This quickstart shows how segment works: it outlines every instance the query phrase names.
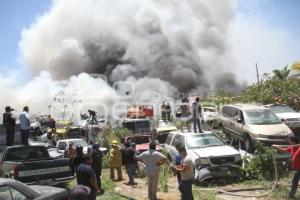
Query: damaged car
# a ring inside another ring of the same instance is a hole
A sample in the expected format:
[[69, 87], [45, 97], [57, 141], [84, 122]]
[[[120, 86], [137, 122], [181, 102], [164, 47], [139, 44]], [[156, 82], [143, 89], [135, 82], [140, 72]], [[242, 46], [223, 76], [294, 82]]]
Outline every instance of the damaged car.
[[179, 144], [185, 147], [187, 151], [188, 156], [192, 157], [194, 172], [194, 177], [195, 181], [200, 182], [205, 182], [214, 179], [233, 178], [237, 178], [241, 176], [242, 159], [240, 154], [237, 150], [230, 146], [225, 144], [217, 135], [212, 132], [197, 133], [176, 131], [170, 133], [168, 137], [166, 142], [165, 147], [167, 151], [169, 159], [173, 162], [175, 161], [176, 155], [178, 155], [175, 145]]

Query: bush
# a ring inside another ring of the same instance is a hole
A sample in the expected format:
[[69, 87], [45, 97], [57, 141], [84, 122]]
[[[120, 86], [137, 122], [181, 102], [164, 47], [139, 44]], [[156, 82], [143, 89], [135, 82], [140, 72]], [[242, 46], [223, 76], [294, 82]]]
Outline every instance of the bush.
[[272, 147], [266, 146], [258, 142], [255, 147], [255, 151], [253, 155], [253, 157], [245, 157], [244, 160], [244, 167], [243, 171], [244, 175], [244, 178], [248, 180], [252, 179], [265, 180], [269, 180], [273, 179], [274, 175], [273, 159], [273, 155], [274, 157], [276, 153], [275, 151]]

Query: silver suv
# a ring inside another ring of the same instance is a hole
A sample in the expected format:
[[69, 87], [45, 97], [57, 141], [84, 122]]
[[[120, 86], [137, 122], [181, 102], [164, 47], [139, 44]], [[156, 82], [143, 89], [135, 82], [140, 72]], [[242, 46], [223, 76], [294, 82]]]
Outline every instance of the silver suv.
[[300, 138], [300, 113], [296, 111], [292, 108], [287, 105], [283, 104], [270, 104], [264, 106], [268, 108], [278, 117], [292, 130], [295, 135], [295, 137]]
[[176, 163], [176, 156], [179, 154], [174, 146], [178, 144], [186, 148], [187, 154], [191, 157], [195, 174], [194, 179], [199, 182], [204, 182], [208, 180], [227, 177], [232, 178], [240, 177], [240, 171], [242, 162], [240, 152], [230, 146], [225, 144], [217, 135], [211, 132], [206, 131], [203, 133], [196, 133], [188, 132], [174, 131], [169, 133], [165, 145], [169, 158], [172, 162]]
[[287, 139], [289, 135], [293, 135], [292, 131], [269, 109], [262, 106], [243, 104], [237, 104], [235, 105], [225, 105], [221, 108], [219, 120], [220, 120], [220, 126], [223, 128], [223, 132], [228, 136], [232, 138], [237, 139], [243, 142], [244, 147], [247, 152], [253, 152], [256, 140], [266, 144], [288, 144]]

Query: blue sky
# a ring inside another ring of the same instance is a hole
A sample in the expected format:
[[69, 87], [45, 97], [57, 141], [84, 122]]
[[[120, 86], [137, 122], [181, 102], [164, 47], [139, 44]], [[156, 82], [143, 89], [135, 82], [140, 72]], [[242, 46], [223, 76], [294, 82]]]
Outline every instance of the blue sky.
[[36, 17], [40, 15], [50, 7], [51, 1], [49, 0], [0, 0], [0, 31], [1, 35], [0, 40], [0, 69], [17, 69], [21, 67], [18, 61], [18, 43], [21, 38], [21, 33], [22, 29], [27, 27], [34, 21]]
[[[0, 40], [0, 71], [15, 70], [20, 70], [24, 67], [18, 60], [18, 43], [21, 37], [21, 31], [32, 24], [39, 15], [41, 15], [51, 7], [51, 0], [0, 0], [0, 31], [1, 35]], [[264, 25], [269, 32], [284, 31], [285, 37], [292, 38], [298, 38], [300, 31], [299, 21], [300, 17], [300, 0], [238, 0], [238, 7], [236, 15], [241, 21], [242, 24], [244, 19], [246, 24], [249, 18], [261, 24], [260, 28]], [[288, 64], [296, 59], [300, 60], [300, 51], [293, 52], [298, 49], [286, 49], [285, 51], [293, 51], [289, 54], [284, 54], [280, 60], [275, 60], [274, 63], [261, 60], [257, 59], [262, 66], [262, 71], [270, 71], [273, 66], [264, 67], [264, 65], [271, 65], [278, 64], [277, 68], [284, 64]], [[255, 62], [255, 55], [252, 57], [248, 58], [247, 62]], [[236, 56], [239, 57], [238, 65], [244, 61], [242, 56]], [[238, 46], [236, 52], [245, 46]], [[263, 37], [258, 43], [262, 43], [264, 39]], [[265, 34], [269, 33], [265, 30], [263, 30]], [[296, 40], [294, 44], [299, 46]], [[265, 49], [266, 53], [271, 49]], [[294, 41], [287, 41], [292, 44]], [[243, 40], [247, 40], [246, 36]], [[285, 39], [281, 42], [284, 43]]]

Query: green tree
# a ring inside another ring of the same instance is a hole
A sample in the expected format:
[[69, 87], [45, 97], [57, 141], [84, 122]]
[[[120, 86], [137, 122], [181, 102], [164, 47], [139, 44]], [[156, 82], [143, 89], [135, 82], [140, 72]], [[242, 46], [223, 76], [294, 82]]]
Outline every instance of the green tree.
[[281, 70], [277, 70], [279, 69], [273, 70], [274, 77], [276, 77], [276, 78], [281, 80], [285, 80], [287, 79], [289, 75], [291, 70], [289, 68], [288, 70], [288, 65], [287, 65]]

